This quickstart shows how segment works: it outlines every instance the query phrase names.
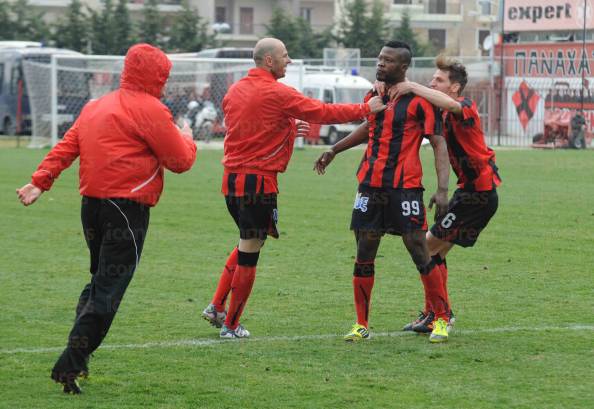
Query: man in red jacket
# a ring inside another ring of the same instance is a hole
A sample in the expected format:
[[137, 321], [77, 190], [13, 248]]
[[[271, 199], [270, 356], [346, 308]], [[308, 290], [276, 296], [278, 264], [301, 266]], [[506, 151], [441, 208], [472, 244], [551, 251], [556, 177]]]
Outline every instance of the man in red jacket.
[[43, 192], [49, 190], [62, 171], [70, 166], [76, 158], [80, 156], [80, 193], [82, 197], [81, 216], [85, 238], [90, 252], [92, 277], [81, 293], [76, 311], [76, 320], [70, 333], [67, 346], [52, 370], [52, 379], [63, 385], [63, 392], [77, 394], [81, 392], [76, 378], [88, 372], [87, 364], [90, 354], [98, 348], [108, 331], [129, 283], [139, 262], [149, 222], [149, 209], [157, 203], [163, 188], [163, 168], [179, 174], [190, 169], [196, 158], [196, 149], [188, 125], [181, 131], [175, 126], [170, 112], [159, 100], [171, 68], [171, 62], [162, 51], [147, 44], [140, 44], [132, 47], [127, 53], [119, 89], [87, 104], [76, 121], [63, 138], [47, 155], [33, 175], [30, 183], [16, 190], [20, 201], [26, 206], [35, 202]]
[[[240, 235], [239, 245], [230, 253], [212, 301], [202, 313], [203, 317], [217, 328], [221, 327], [220, 338], [249, 338], [249, 332], [238, 322], [249, 297], [254, 281], [259, 253], [268, 234], [277, 239], [277, 173], [285, 171], [293, 151], [293, 146], [296, 134], [296, 119], [314, 123], [343, 123], [361, 119], [371, 112], [378, 112], [385, 109], [380, 97], [376, 97], [363, 104], [325, 104], [315, 99], [307, 98], [296, 90], [277, 81], [285, 75], [286, 67], [291, 61], [285, 46], [281, 41], [273, 38], [264, 38], [256, 44], [253, 55], [256, 67], [230, 88], [223, 101], [223, 108], [227, 130], [224, 143], [224, 172], [222, 190], [230, 213], [239, 229]], [[229, 308], [226, 312], [226, 300], [231, 291]]]

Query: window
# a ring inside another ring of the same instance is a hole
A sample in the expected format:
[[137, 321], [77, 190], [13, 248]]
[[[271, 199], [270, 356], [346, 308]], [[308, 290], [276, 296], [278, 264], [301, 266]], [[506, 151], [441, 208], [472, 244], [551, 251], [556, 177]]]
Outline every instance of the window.
[[446, 0], [430, 0], [429, 5], [429, 13], [432, 14], [446, 14]]
[[0, 65], [0, 96], [2, 93], [3, 86], [4, 80], [4, 65], [2, 62]]
[[306, 21], [311, 24], [311, 22], [312, 8], [301, 8], [300, 12], [300, 16]]
[[10, 88], [10, 94], [13, 95], [17, 95], [18, 93], [18, 84], [21, 78], [20, 65], [20, 61], [13, 66], [11, 73]]
[[407, 4], [405, 5], [411, 4], [411, 0], [393, 0], [393, 4]]
[[334, 102], [332, 90], [326, 89], [324, 91], [323, 98], [323, 102], [326, 103], [332, 103]]
[[315, 88], [304, 87], [303, 91], [303, 95], [304, 95], [309, 98], [313, 98], [318, 99], [319, 89]]
[[481, 15], [491, 15], [491, 4], [490, 0], [478, 0], [478, 7], [480, 11]]
[[240, 34], [254, 34], [254, 27], [253, 23], [254, 15], [253, 8], [249, 7], [240, 7]]
[[488, 30], [479, 30], [478, 33], [478, 47], [480, 51], [481, 49], [481, 54], [484, 56], [489, 55], [489, 50], [485, 50], [483, 46], [485, 39], [490, 35], [490, 31]]
[[442, 29], [429, 29], [428, 32], [429, 40], [430, 42], [438, 52], [444, 50], [446, 47], [446, 30]]
[[226, 9], [226, 7], [216, 7], [215, 12], [215, 23], [223, 23], [227, 22]]

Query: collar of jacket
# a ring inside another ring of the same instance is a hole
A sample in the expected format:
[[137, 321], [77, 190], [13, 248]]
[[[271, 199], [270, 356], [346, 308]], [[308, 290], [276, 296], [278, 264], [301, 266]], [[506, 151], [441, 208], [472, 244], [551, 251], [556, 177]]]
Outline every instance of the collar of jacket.
[[253, 68], [248, 71], [248, 76], [259, 77], [276, 81], [276, 80], [272, 74], [272, 73], [262, 68], [256, 67], [257, 68]]

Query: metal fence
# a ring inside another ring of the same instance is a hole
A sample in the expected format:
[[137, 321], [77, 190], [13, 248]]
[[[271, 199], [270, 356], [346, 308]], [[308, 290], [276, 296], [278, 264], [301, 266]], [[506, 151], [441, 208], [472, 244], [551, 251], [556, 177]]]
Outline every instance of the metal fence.
[[[584, 58], [580, 60], [565, 58], [559, 58], [552, 51], [546, 54], [552, 57], [548, 62], [540, 55], [519, 60], [515, 57], [494, 58], [490, 57], [456, 57], [458, 61], [465, 65], [470, 80], [463, 93], [477, 103], [484, 133], [490, 145], [516, 146], [523, 147], [529, 146], [550, 128], [549, 124], [568, 128], [571, 118], [582, 108], [586, 122], [586, 137], [591, 147], [594, 140], [594, 58]], [[436, 69], [434, 63], [436, 58], [414, 58], [407, 73], [408, 80], [428, 85]], [[358, 65], [349, 68], [371, 81], [375, 80], [376, 59], [361, 59]], [[324, 64], [323, 60], [305, 60], [305, 64], [320, 65]], [[506, 72], [501, 76], [502, 65]]]
[[[502, 60], [507, 72], [512, 65], [518, 66], [517, 60], [507, 57], [503, 60], [486, 57], [458, 58], [467, 68], [470, 80], [463, 94], [476, 101], [487, 141], [491, 145], [530, 146], [535, 138], [548, 131], [547, 125], [552, 121], [567, 127], [571, 119], [582, 107], [587, 124], [586, 135], [590, 144], [594, 134], [594, 60], [588, 58], [578, 63], [565, 59], [558, 59], [550, 64], [554, 69], [547, 72], [532, 72], [500, 76]], [[118, 87], [123, 61], [122, 57], [80, 56], [55, 56], [50, 64], [31, 61], [22, 63], [32, 122], [32, 146], [55, 144], [73, 122], [89, 99], [98, 97]], [[225, 130], [221, 107], [222, 99], [230, 85], [245, 75], [253, 65], [252, 60], [224, 59], [176, 59], [162, 99], [178, 122], [184, 119], [195, 122], [210, 118], [211, 127], [196, 137], [209, 138], [223, 135]], [[408, 79], [424, 84], [429, 83], [435, 71], [434, 58], [414, 58], [408, 73]], [[338, 66], [352, 70], [371, 81], [375, 80], [376, 59], [362, 59], [353, 67]], [[323, 60], [294, 61], [290, 70], [302, 74], [306, 65], [325, 65]], [[540, 63], [536, 61], [526, 66], [534, 68]]]

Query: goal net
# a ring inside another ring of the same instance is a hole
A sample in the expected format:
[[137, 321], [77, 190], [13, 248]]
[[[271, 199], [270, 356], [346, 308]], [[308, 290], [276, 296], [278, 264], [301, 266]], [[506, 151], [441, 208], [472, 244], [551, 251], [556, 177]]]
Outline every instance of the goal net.
[[[91, 99], [98, 98], [118, 88], [124, 61], [123, 57], [111, 56], [87, 56], [53, 55], [50, 63], [24, 61], [23, 66], [32, 122], [32, 135], [30, 147], [53, 146], [59, 141], [77, 118], [85, 104]], [[254, 66], [253, 59], [206, 59], [171, 57], [173, 66], [161, 100], [170, 110], [177, 123], [181, 124], [189, 115], [195, 117], [198, 108], [188, 108], [195, 105], [204, 106], [206, 101], [217, 112], [213, 127], [208, 130], [215, 134], [224, 134], [224, 121], [222, 113], [222, 99], [231, 85], [247, 74], [248, 70]]]
[[345, 70], [347, 72], [351, 72], [356, 71], [357, 75], [360, 72], [361, 66], [360, 48], [324, 48], [323, 53], [323, 62], [324, 66], [335, 67]]

